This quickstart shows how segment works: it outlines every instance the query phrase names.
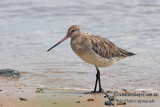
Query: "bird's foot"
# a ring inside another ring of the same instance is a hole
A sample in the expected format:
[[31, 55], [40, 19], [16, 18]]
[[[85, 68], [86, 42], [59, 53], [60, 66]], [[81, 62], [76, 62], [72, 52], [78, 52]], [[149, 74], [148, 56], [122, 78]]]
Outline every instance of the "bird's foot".
[[99, 92], [104, 93], [105, 92], [104, 89], [101, 88], [100, 87]]

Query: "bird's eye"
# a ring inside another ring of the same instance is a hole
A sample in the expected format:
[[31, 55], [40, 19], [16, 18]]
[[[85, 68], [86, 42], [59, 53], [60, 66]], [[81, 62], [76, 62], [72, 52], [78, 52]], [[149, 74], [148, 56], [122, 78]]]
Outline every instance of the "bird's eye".
[[72, 33], [76, 30], [72, 30], [71, 33]]
[[75, 31], [80, 29], [74, 29], [72, 30], [71, 30], [70, 34], [71, 34]]

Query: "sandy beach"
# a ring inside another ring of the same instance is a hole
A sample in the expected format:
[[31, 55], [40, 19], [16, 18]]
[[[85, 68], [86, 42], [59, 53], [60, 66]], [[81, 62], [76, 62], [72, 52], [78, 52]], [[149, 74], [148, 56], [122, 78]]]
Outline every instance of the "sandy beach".
[[[77, 90], [71, 90], [63, 89], [65, 90], [44, 88], [37, 87], [32, 85], [22, 84], [12, 83], [14, 84], [7, 84], [0, 87], [0, 107], [53, 107], [51, 106], [60, 107], [106, 107], [110, 105], [105, 105], [105, 101], [108, 101], [108, 98], [104, 98], [105, 94], [104, 93], [94, 94], [83, 94], [87, 91]], [[115, 96], [115, 101], [113, 102], [116, 107], [158, 107], [160, 104], [160, 98], [156, 92], [136, 92], [122, 91], [120, 92], [116, 92], [117, 96], [116, 98]], [[132, 96], [133, 95], [128, 96], [126, 95], [125, 97], [124, 93], [126, 93], [129, 95], [128, 93], [136, 93], [140, 95], [136, 95]], [[126, 102], [126, 104], [122, 105], [117, 105], [118, 102], [119, 104], [123, 103]], [[144, 96], [141, 94], [138, 93], [142, 93], [146, 95], [147, 96]], [[152, 93], [152, 97], [150, 94], [148, 93]], [[113, 95], [113, 93], [110, 94]]]
[[115, 95], [115, 101], [112, 103], [117, 107], [160, 107], [160, 46], [159, 42], [160, 38], [160, 0], [100, 0], [92, 0], [92, 2], [88, 0], [10, 0], [1, 0], [0, 5], [0, 69], [10, 69], [17, 70], [21, 73], [21, 78], [11, 78], [0, 76], [0, 107], [109, 107], [109, 105], [104, 105], [108, 98], [104, 98], [105, 94], [83, 94], [86, 92], [92, 91], [95, 85], [96, 77], [96, 68], [92, 65], [85, 62], [75, 54], [71, 48], [69, 39], [48, 53], [47, 50], [67, 34], [68, 27], [72, 25], [77, 25], [81, 26], [83, 32], [87, 32], [96, 35], [107, 38], [117, 46], [123, 49], [136, 54], [135, 56], [126, 58], [114, 65], [106, 68], [100, 68], [101, 82], [102, 88], [106, 91], [110, 91], [114, 93], [108, 93], [112, 96]]

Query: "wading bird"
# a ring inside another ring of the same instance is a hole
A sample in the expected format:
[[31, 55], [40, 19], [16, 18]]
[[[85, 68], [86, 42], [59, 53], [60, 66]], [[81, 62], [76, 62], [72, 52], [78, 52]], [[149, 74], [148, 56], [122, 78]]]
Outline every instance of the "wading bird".
[[[91, 91], [91, 93], [98, 93], [103, 92], [103, 90], [101, 86], [100, 75], [99, 67], [107, 67], [112, 65], [116, 63], [121, 59], [125, 58], [126, 57], [136, 55], [134, 54], [135, 53], [129, 52], [118, 47], [113, 43], [107, 39], [102, 37], [98, 36], [88, 33], [83, 33], [80, 27], [81, 26], [76, 25], [72, 25], [68, 30], [67, 35], [61, 40], [56, 44], [46, 51], [50, 51], [50, 50], [58, 45], [64, 41], [69, 38], [71, 38], [70, 44], [72, 49], [80, 58], [86, 62], [95, 66], [97, 71], [96, 78], [95, 86], [94, 91]], [[96, 92], [97, 84], [99, 81], [99, 90], [97, 91]]]

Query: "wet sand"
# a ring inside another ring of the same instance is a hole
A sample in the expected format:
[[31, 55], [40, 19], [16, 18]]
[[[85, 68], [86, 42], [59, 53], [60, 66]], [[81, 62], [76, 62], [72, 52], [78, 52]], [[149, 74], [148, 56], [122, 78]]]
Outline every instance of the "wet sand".
[[[108, 106], [103, 103], [109, 99], [103, 97], [106, 96], [102, 93], [98, 94], [85, 94], [83, 93], [87, 91], [71, 90], [58, 90], [46, 88], [39, 88], [34, 86], [22, 84], [14, 84], [10, 85], [6, 85], [6, 87], [0, 87], [0, 107], [53, 107], [51, 106], [60, 107], [106, 107]], [[160, 104], [160, 97], [158, 96], [145, 96], [141, 97], [135, 96], [125, 96], [119, 97], [119, 96], [115, 98], [118, 99], [122, 99], [120, 100], [124, 101], [128, 99], [128, 103], [127, 101], [126, 105], [117, 105], [117, 101], [114, 101], [115, 106], [120, 107], [152, 107], [158, 107]], [[152, 101], [147, 103], [145, 102], [137, 103], [139, 102], [134, 102], [135, 100], [138, 101], [139, 99], [142, 100], [154, 100]], [[122, 91], [118, 93], [129, 93], [128, 92]], [[86, 101], [89, 99], [93, 100], [95, 101]], [[23, 98], [27, 100], [23, 102]], [[152, 93], [150, 92], [143, 92], [146, 93]], [[143, 93], [141, 92], [135, 92], [138, 93]], [[22, 98], [22, 100], [19, 99]], [[129, 92], [132, 93], [134, 92]]]

